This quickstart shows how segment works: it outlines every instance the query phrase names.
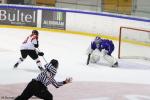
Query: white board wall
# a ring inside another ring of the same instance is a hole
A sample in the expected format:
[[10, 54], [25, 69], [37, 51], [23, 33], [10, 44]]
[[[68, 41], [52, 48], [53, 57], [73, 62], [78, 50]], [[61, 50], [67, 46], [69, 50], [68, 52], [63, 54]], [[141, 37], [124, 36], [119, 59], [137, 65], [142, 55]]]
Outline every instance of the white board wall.
[[121, 18], [112, 17], [108, 16], [94, 15], [78, 13], [72, 13], [68, 12], [66, 18], [67, 18], [66, 21], [66, 30], [77, 31], [82, 32], [95, 33], [99, 33], [112, 36], [118, 36], [119, 32], [119, 28], [122, 26], [137, 28], [147, 29], [150, 30], [150, 22], [139, 21], [137, 20], [133, 20]]

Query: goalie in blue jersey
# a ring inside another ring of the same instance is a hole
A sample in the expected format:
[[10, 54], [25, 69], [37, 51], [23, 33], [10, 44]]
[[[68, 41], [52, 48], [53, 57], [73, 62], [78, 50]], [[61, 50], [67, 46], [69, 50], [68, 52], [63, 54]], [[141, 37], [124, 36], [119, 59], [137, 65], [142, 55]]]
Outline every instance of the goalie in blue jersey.
[[98, 36], [95, 36], [97, 37], [93, 40], [95, 41], [92, 41], [87, 51], [88, 56], [87, 63], [88, 66], [89, 62], [93, 63], [97, 63], [100, 59], [102, 57], [113, 67], [117, 67], [118, 65], [118, 63], [115, 58], [111, 55], [114, 50], [114, 48], [115, 48], [113, 43], [112, 41], [107, 39], [103, 39]]

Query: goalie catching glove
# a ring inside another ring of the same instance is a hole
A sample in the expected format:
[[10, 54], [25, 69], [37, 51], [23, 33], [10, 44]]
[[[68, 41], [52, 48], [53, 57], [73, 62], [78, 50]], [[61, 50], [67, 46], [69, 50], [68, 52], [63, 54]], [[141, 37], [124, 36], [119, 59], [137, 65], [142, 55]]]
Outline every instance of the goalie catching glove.
[[39, 57], [40, 56], [44, 56], [44, 53], [42, 52], [38, 52]]

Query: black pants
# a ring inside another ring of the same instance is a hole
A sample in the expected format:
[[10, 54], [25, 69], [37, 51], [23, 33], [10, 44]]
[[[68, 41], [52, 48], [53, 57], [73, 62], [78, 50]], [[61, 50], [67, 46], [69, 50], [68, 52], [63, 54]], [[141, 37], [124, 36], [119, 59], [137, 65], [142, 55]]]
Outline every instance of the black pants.
[[26, 58], [28, 55], [34, 60], [38, 58], [38, 55], [35, 50], [22, 50], [20, 51], [21, 53], [22, 58]]
[[53, 100], [53, 95], [48, 91], [47, 87], [46, 87], [40, 82], [33, 79], [27, 86], [24, 90], [22, 94], [15, 99], [16, 100], [27, 100], [33, 96], [33, 95], [41, 99], [48, 100]]

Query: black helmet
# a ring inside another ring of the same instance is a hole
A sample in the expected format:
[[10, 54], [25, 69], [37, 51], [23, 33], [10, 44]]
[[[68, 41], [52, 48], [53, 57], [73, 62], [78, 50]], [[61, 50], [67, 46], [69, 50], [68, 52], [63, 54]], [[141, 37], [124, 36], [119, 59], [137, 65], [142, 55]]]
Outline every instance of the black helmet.
[[58, 63], [59, 65], [58, 60], [54, 59], [53, 59], [49, 62], [56, 68], [58, 68]]
[[38, 35], [40, 33], [36, 30], [34, 30], [33, 29], [32, 34]]

